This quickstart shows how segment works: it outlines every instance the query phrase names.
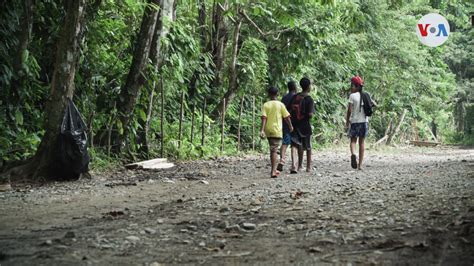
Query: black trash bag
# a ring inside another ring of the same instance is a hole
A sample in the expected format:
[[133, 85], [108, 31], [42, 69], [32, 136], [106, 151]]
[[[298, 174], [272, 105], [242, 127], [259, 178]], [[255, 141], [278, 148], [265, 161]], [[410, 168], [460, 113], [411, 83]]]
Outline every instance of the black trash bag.
[[67, 104], [61, 127], [59, 136], [58, 153], [58, 163], [55, 172], [57, 178], [65, 180], [77, 180], [81, 174], [88, 172], [88, 168], [90, 159], [87, 149], [87, 141], [86, 126], [77, 108], [74, 104], [72, 100], [68, 99], [68, 106]]

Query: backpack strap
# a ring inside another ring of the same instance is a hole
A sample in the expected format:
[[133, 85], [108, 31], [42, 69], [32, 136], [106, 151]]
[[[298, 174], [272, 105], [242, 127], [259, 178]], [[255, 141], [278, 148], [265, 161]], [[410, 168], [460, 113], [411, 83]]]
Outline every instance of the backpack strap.
[[300, 105], [302, 105], [302, 113], [305, 114], [304, 109], [305, 109], [304, 102], [305, 98], [309, 96], [310, 95], [303, 95], [303, 93], [300, 93], [300, 94], [302, 97], [300, 101]]

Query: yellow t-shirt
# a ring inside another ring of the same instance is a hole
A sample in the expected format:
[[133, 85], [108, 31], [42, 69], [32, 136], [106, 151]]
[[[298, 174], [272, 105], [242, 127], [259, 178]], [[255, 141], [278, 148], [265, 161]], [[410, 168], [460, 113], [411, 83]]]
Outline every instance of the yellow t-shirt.
[[272, 100], [265, 103], [262, 108], [262, 117], [266, 117], [267, 122], [264, 130], [266, 137], [279, 138], [283, 138], [282, 122], [282, 118], [286, 118], [290, 115], [285, 106], [282, 102], [276, 100]]

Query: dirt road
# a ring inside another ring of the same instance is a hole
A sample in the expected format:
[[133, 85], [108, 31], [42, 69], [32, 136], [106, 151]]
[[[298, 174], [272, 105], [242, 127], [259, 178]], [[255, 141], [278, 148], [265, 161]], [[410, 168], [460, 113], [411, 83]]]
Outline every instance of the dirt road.
[[173, 170], [157, 172], [141, 172], [118, 169], [109, 173], [96, 173], [93, 179], [69, 183], [57, 183], [36, 187], [18, 187], [16, 191], [0, 193], [0, 265], [83, 265], [236, 264], [341, 264], [352, 263], [375, 264], [413, 264], [474, 265], [474, 150], [447, 148], [420, 149], [409, 148], [386, 151], [368, 151], [367, 166], [364, 171], [351, 170], [346, 149], [317, 152], [314, 160], [315, 170], [312, 174], [283, 175], [277, 179], [268, 178], [268, 159], [260, 156], [181, 163]]

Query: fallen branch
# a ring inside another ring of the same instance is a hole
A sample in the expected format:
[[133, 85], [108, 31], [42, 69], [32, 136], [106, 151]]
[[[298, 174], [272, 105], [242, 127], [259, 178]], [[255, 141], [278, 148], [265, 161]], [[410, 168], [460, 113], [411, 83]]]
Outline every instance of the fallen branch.
[[376, 146], [387, 140], [388, 136], [389, 135], [386, 135], [380, 139], [375, 143], [374, 142], [374, 146]]
[[394, 131], [390, 134], [389, 135], [386, 143], [388, 144], [386, 145], [390, 145], [395, 136], [397, 135], [400, 130], [400, 128], [403, 122], [406, 115], [407, 111], [408, 110], [404, 109], [402, 114]]
[[439, 145], [441, 145], [441, 143], [439, 142], [420, 141], [410, 141], [410, 145], [411, 144], [415, 146], [424, 147], [433, 147]]

